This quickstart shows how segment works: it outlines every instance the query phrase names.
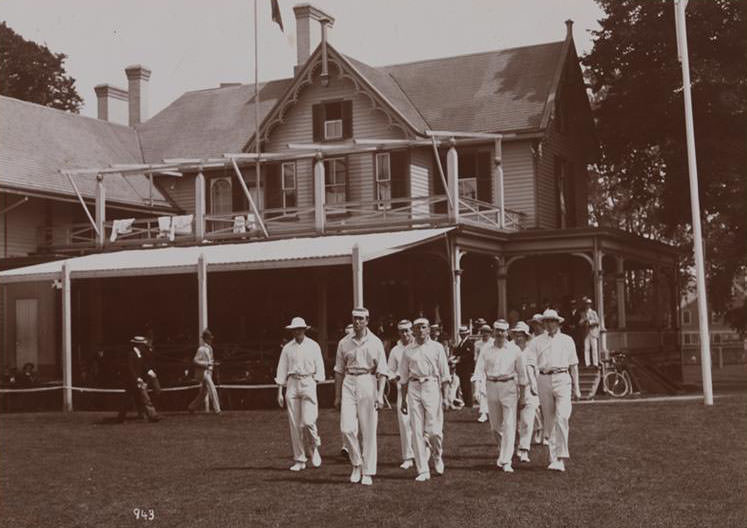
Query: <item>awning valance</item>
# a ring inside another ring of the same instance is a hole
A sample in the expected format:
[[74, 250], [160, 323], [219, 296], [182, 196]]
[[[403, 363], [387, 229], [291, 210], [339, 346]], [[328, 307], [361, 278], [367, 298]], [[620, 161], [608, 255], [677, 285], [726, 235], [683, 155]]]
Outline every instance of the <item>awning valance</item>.
[[221, 271], [286, 268], [351, 264], [353, 246], [357, 244], [363, 261], [368, 261], [398, 252], [443, 236], [452, 228], [439, 228], [365, 234], [338, 235], [250, 242], [231, 244], [140, 249], [94, 254], [39, 264], [0, 272], [0, 283], [26, 282], [61, 279], [63, 263], [67, 263], [71, 278], [123, 277], [149, 275], [191, 273], [196, 273], [199, 258], [202, 253], [209, 271]]

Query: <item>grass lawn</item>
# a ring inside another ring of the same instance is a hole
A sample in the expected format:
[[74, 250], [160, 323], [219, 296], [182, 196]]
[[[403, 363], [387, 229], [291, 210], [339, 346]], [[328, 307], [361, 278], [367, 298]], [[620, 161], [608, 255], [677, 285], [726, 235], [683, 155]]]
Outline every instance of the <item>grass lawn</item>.
[[[547, 471], [544, 449], [534, 448], [531, 464], [518, 466], [514, 474], [499, 473], [494, 464], [498, 452], [487, 425], [476, 423], [474, 410], [448, 413], [445, 434], [446, 474], [425, 483], [414, 483], [415, 472], [399, 470], [399, 441], [394, 411], [383, 411], [379, 423], [379, 472], [371, 488], [347, 483], [350, 467], [338, 457], [340, 438], [337, 413], [323, 408], [319, 419], [324, 466], [295, 474], [286, 469], [292, 464], [285, 411], [243, 411], [220, 416], [170, 414], [158, 425], [131, 421], [123, 425], [102, 423], [102, 413], [0, 414], [0, 526], [252, 526], [462, 526], [543, 527], [547, 526], [716, 527], [746, 527], [747, 479], [747, 394], [719, 398], [711, 409], [696, 401], [575, 405], [571, 422], [571, 459], [564, 474]], [[154, 509], [155, 521], [135, 521], [133, 508]]]

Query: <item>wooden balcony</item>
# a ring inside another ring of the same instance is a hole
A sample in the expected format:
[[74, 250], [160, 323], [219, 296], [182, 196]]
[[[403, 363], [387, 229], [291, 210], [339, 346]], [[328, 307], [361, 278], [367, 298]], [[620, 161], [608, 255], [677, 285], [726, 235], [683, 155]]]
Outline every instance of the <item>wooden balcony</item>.
[[137, 218], [126, 232], [119, 232], [113, 237], [114, 220], [104, 222], [103, 244], [97, 244], [98, 237], [91, 222], [41, 228], [37, 231], [39, 252], [50, 251], [58, 252], [91, 250], [98, 248], [106, 249], [194, 244], [204, 241], [240, 241], [265, 239], [262, 223], [269, 238], [276, 239], [323, 234], [365, 232], [456, 225], [472, 225], [503, 232], [515, 232], [522, 228], [522, 213], [507, 210], [502, 216], [500, 209], [491, 204], [467, 198], [459, 198], [459, 212], [455, 215], [446, 194], [423, 197], [400, 198], [384, 201], [355, 201], [323, 204], [323, 223], [318, 221], [318, 206], [287, 209], [264, 209], [259, 219], [250, 211], [232, 211], [228, 213], [204, 215], [203, 238], [198, 237], [197, 215], [193, 216], [189, 225], [173, 230], [165, 229], [163, 217]]

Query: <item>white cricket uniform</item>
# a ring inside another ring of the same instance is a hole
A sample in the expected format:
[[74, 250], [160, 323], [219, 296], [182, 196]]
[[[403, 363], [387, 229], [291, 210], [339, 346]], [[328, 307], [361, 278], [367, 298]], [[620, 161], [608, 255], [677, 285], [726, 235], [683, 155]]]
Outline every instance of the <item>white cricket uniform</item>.
[[317, 383], [325, 380], [324, 364], [319, 344], [305, 335], [303, 341], [299, 344], [294, 338], [283, 347], [277, 368], [275, 381], [279, 385], [286, 386], [286, 402], [288, 414], [293, 455], [296, 462], [305, 463], [310, 458], [321, 443], [316, 424], [318, 415]]
[[[403, 460], [413, 459], [414, 455], [412, 443], [412, 432], [409, 416], [402, 413], [401, 409], [402, 397], [402, 388], [401, 384], [397, 383], [397, 402], [396, 400], [398, 425], [401, 445], [401, 455]], [[406, 346], [399, 340], [396, 345], [391, 349], [388, 362], [388, 368], [391, 375], [398, 375], [400, 363]]]
[[344, 444], [347, 449], [353, 466], [362, 466], [362, 475], [367, 476], [376, 475], [377, 459], [377, 422], [378, 418], [375, 403], [377, 399], [377, 378], [381, 376], [388, 377], [387, 363], [383, 345], [380, 339], [367, 328], [360, 342], [353, 334], [343, 337], [338, 344], [334, 372], [344, 375], [342, 387], [340, 425], [344, 438]]
[[[475, 390], [475, 395], [477, 396], [479, 407], [479, 413], [484, 414], [489, 412], [489, 410], [486, 393], [486, 388], [484, 380], [476, 381]], [[475, 357], [475, 366], [477, 363], [481, 350], [485, 347], [489, 347], [493, 345], [494, 340], [491, 336], [486, 342], [481, 339], [477, 340], [474, 344]]]
[[553, 337], [545, 333], [531, 340], [528, 346], [536, 356], [539, 373], [538, 378], [538, 390], [543, 419], [544, 433], [549, 439], [549, 447], [550, 461], [553, 462], [559, 458], [568, 458], [569, 419], [571, 414], [572, 405], [571, 401], [572, 383], [569, 371], [570, 366], [578, 365], [578, 359], [573, 339], [558, 330]]
[[499, 465], [511, 464], [514, 451], [518, 397], [518, 382], [521, 350], [513, 343], [507, 340], [500, 349], [495, 342], [491, 346], [482, 348], [476, 364], [473, 380], [481, 380], [485, 383], [488, 403], [490, 425], [500, 446], [500, 452], [498, 460]]
[[428, 448], [434, 459], [442, 458], [443, 449], [443, 428], [442, 383], [450, 380], [449, 368], [443, 347], [428, 337], [421, 346], [414, 342], [404, 350], [399, 367], [400, 384], [408, 386], [407, 404], [413, 437], [413, 445], [416, 467], [419, 474], [429, 473], [428, 458]]
[[539, 377], [536, 368], [536, 358], [535, 353], [527, 344], [520, 354], [519, 387], [519, 449], [529, 451], [531, 447], [532, 435], [535, 430], [540, 431], [542, 426], [539, 398], [538, 394], [532, 394], [530, 380], [528, 373], [530, 369], [534, 370], [535, 378]]
[[194, 400], [187, 406], [190, 411], [195, 411], [200, 405], [204, 406], [204, 411], [209, 411], [209, 404], [212, 405], [214, 412], [219, 413], [221, 412], [220, 402], [217, 390], [212, 378], [214, 359], [214, 355], [212, 347], [208, 343], [203, 343], [198, 349], [192, 362], [196, 365], [194, 371], [194, 377], [200, 384], [200, 388], [198, 393]]
[[583, 312], [580, 320], [588, 324], [587, 331], [584, 340], [584, 357], [586, 366], [592, 365], [599, 366], [599, 351], [600, 319], [596, 311], [590, 308]]

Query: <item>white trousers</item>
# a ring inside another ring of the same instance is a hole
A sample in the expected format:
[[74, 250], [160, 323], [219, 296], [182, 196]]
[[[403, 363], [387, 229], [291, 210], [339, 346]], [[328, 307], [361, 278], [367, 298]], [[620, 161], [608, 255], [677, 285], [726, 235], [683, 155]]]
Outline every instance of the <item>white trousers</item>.
[[475, 381], [475, 391], [477, 399], [479, 406], [479, 413], [484, 414], [489, 413], [489, 409], [488, 402], [486, 394], [486, 390], [485, 381], [481, 380]]
[[377, 422], [378, 418], [375, 406], [377, 387], [377, 381], [375, 376], [370, 374], [357, 375], [359, 376], [346, 375], [342, 384], [340, 426], [344, 439], [344, 444], [347, 449], [353, 466], [362, 466], [362, 474], [371, 476], [376, 474], [377, 462]]
[[317, 389], [315, 380], [310, 376], [298, 379], [290, 376], [287, 383], [286, 400], [289, 421], [291, 442], [294, 461], [304, 463], [310, 458], [321, 443], [316, 424], [318, 415]]
[[584, 355], [585, 365], [588, 366], [590, 365], [597, 366], [599, 365], [599, 354], [598, 350], [599, 338], [593, 337], [590, 333], [585, 336], [584, 342]]
[[568, 458], [569, 420], [572, 408], [571, 397], [571, 377], [567, 372], [549, 375], [539, 374], [538, 379], [538, 389], [543, 420], [544, 433], [549, 439], [549, 451], [550, 463], [560, 458]]
[[213, 409], [216, 413], [220, 413], [221, 411], [220, 403], [217, 390], [212, 379], [211, 371], [205, 369], [198, 394], [193, 401], [189, 404], [188, 409], [194, 411], [202, 404], [205, 411], [209, 410], [208, 402], [212, 402]]
[[414, 459], [414, 455], [412, 437], [412, 431], [410, 423], [410, 417], [402, 413], [401, 409], [402, 399], [402, 388], [400, 384], [397, 384], [397, 416], [401, 447], [401, 452], [402, 460]]
[[442, 455], [443, 441], [443, 417], [441, 387], [437, 380], [430, 380], [422, 383], [413, 380], [408, 383], [408, 410], [413, 438], [412, 443], [416, 467], [419, 474], [429, 473], [429, 455], [439, 459]]
[[521, 397], [519, 407], [519, 449], [529, 451], [531, 447], [533, 432], [542, 430], [542, 426], [539, 396], [532, 394], [529, 385], [520, 386]]
[[495, 435], [500, 447], [498, 462], [502, 465], [511, 463], [514, 451], [517, 423], [518, 386], [515, 380], [505, 381], [506, 382], [486, 381], [487, 397], [489, 412], [489, 421], [491, 429]]

